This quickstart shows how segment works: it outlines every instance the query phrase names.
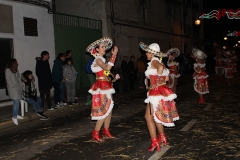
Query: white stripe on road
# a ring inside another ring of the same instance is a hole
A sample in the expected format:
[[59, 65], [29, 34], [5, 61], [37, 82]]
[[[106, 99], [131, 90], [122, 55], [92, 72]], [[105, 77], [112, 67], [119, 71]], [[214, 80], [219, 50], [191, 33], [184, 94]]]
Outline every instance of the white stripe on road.
[[187, 131], [198, 121], [194, 119], [193, 119], [189, 122], [187, 122], [189, 123], [180, 130], [181, 131]]
[[163, 146], [162, 148], [161, 146], [161, 151], [160, 152], [156, 151], [148, 160], [159, 160], [157, 159], [161, 158], [161, 156], [172, 146]]
[[213, 106], [213, 103], [210, 103], [202, 110], [207, 111]]

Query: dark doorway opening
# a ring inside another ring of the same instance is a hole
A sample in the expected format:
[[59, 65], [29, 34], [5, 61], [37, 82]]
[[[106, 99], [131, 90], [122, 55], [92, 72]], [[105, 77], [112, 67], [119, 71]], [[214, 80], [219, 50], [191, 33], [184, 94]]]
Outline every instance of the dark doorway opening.
[[5, 67], [7, 63], [13, 56], [13, 51], [12, 47], [13, 41], [12, 39], [1, 39], [0, 37], [0, 89], [7, 87], [5, 85]]

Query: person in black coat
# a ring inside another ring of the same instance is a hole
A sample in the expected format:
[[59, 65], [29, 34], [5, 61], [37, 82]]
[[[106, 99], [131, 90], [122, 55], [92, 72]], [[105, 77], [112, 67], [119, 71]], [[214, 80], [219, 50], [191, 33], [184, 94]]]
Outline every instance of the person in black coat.
[[46, 98], [48, 110], [53, 110], [56, 108], [52, 107], [50, 96], [50, 91], [52, 87], [52, 76], [50, 67], [49, 60], [50, 57], [48, 52], [47, 51], [43, 51], [41, 54], [41, 58], [39, 57], [36, 58], [36, 74], [38, 78], [38, 84], [40, 93], [40, 97], [42, 101], [42, 107], [44, 110], [44, 100], [46, 96]]
[[124, 55], [123, 60], [121, 64], [121, 68], [123, 76], [123, 92], [128, 92], [129, 90], [129, 66], [128, 62], [129, 64], [128, 58], [129, 57], [125, 56]]
[[129, 90], [133, 90], [134, 89], [134, 85], [135, 81], [137, 78], [137, 65], [135, 61], [135, 56], [131, 56], [129, 63], [128, 62], [129, 68]]

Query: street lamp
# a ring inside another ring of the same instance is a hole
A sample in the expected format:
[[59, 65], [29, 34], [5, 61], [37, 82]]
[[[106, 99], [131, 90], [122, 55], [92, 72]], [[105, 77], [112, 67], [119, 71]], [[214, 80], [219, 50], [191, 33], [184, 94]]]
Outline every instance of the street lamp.
[[224, 37], [224, 40], [227, 40], [227, 37]]
[[197, 26], [200, 25], [201, 21], [198, 19], [194, 21], [196, 22], [195, 23]]

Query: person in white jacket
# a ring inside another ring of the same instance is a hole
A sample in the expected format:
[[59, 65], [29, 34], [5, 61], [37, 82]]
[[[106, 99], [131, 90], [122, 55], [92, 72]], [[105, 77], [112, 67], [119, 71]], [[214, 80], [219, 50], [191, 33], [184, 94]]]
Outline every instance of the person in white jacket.
[[12, 119], [14, 123], [14, 124], [18, 125], [18, 119], [22, 119], [24, 118], [19, 115], [18, 116], [20, 100], [22, 96], [22, 84], [20, 74], [18, 70], [18, 63], [16, 59], [11, 59], [7, 64], [5, 70], [5, 75], [7, 87], [8, 93], [9, 98], [13, 100], [13, 108], [12, 106], [13, 111], [13, 115]]
[[65, 84], [67, 93], [67, 97], [68, 103], [71, 107], [72, 104], [76, 104], [78, 103], [75, 99], [75, 93], [76, 95], [75, 88], [75, 84], [77, 76], [77, 73], [72, 63], [72, 59], [70, 58], [68, 58], [64, 61], [66, 61], [66, 65], [64, 67], [63, 73], [63, 77], [67, 78], [66, 79]]

